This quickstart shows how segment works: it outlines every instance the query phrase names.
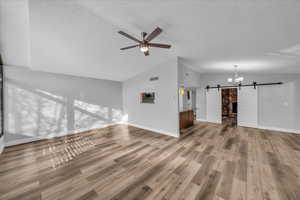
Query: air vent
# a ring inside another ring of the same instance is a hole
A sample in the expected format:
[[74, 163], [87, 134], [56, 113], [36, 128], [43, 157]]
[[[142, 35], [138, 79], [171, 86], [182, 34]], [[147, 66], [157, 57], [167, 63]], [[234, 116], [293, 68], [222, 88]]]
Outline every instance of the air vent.
[[159, 77], [157, 76], [156, 77], [152, 77], [148, 80], [152, 81], [155, 81], [159, 80]]

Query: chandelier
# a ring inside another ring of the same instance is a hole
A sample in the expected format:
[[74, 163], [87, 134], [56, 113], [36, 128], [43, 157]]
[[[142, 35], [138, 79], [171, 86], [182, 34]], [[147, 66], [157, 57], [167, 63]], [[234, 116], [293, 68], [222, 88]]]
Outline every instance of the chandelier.
[[227, 79], [228, 83], [236, 84], [243, 83], [241, 82], [245, 79], [243, 77], [238, 75], [238, 71], [237, 70], [238, 66], [236, 64], [234, 67], [234, 77], [230, 77]]

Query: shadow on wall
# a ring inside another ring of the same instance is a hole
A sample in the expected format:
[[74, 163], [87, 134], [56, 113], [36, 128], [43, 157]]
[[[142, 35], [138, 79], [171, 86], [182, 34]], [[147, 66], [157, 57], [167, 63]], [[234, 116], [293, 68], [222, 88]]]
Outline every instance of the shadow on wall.
[[[123, 121], [123, 116], [121, 106], [122, 98], [119, 103], [111, 103], [115, 104], [115, 108], [108, 104], [94, 103], [97, 102], [101, 102], [101, 96], [111, 94], [100, 94], [92, 99], [84, 97], [80, 98], [80, 95], [72, 95], [73, 92], [79, 93], [80, 89], [79, 87], [77, 92], [73, 87], [63, 94], [62, 92], [54, 93], [53, 90], [47, 91], [42, 85], [38, 87], [32, 87], [32, 84], [28, 84], [14, 80], [15, 79], [5, 78], [6, 101], [6, 108], [5, 112], [6, 126], [6, 131], [5, 142], [27, 138], [48, 138], [65, 135], [68, 133], [72, 133], [102, 127], [106, 125]], [[119, 91], [112, 91], [112, 93], [120, 93], [120, 98], [121, 98], [121, 86]], [[94, 88], [102, 87], [100, 83], [99, 85], [94, 85]], [[98, 90], [92, 90], [94, 94]], [[118, 96], [114, 96], [111, 98], [118, 98]], [[57, 87], [64, 87], [57, 84]]]

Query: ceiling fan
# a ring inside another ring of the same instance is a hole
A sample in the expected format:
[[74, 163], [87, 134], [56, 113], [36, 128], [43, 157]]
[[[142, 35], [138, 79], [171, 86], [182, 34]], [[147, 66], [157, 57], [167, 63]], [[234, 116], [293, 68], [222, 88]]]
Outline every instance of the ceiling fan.
[[162, 29], [158, 27], [152, 32], [152, 33], [147, 36], [147, 33], [145, 32], [141, 32], [142, 40], [138, 40], [138, 39], [122, 31], [119, 31], [118, 33], [138, 43], [137, 45], [134, 45], [122, 48], [119, 50], [124, 50], [137, 47], [141, 49], [139, 50], [144, 53], [145, 57], [149, 55], [149, 49], [150, 47], [163, 48], [171, 48], [171, 45], [167, 44], [155, 43], [150, 43], [150, 41], [151, 41], [159, 35], [162, 31]]

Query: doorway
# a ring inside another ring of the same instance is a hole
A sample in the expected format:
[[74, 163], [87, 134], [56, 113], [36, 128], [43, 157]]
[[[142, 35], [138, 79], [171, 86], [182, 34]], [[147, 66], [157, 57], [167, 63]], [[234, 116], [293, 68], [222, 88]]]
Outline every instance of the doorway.
[[238, 92], [237, 88], [225, 88], [227, 89], [222, 89], [222, 124], [225, 124], [231, 126], [237, 126], [237, 122], [238, 104]]
[[196, 117], [196, 90], [193, 88], [179, 88], [179, 124], [180, 130], [188, 128], [194, 125], [194, 121]]

